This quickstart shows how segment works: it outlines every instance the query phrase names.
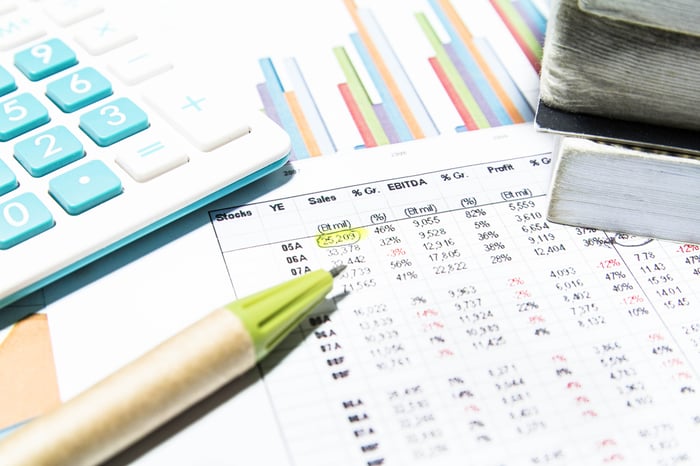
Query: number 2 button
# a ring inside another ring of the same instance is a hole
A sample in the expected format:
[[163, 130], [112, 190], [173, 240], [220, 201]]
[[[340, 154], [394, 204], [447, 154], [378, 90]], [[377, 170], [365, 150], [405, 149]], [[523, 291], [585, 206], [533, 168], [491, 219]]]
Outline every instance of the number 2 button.
[[104, 147], [113, 144], [147, 128], [149, 124], [148, 118], [144, 111], [127, 98], [119, 98], [107, 104], [88, 112], [81, 116], [79, 126], [97, 145]]

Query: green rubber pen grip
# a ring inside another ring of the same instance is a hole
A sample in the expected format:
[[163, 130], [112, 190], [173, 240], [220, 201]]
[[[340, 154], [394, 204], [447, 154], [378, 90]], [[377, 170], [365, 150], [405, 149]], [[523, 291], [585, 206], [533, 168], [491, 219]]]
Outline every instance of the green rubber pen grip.
[[239, 318], [249, 333], [254, 344], [256, 359], [260, 360], [268, 354], [310, 313], [312, 309], [322, 301], [332, 288], [334, 275], [330, 272], [325, 270], [316, 270], [289, 281], [233, 302], [224, 306]]

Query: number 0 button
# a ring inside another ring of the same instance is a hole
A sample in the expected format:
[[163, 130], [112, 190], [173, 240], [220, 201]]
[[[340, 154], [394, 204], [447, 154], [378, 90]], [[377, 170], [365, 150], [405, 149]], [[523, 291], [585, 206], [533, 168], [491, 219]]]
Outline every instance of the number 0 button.
[[93, 68], [88, 67], [60, 78], [48, 84], [46, 88], [46, 95], [64, 112], [68, 113], [76, 111], [111, 95], [112, 91], [111, 83], [103, 76]]
[[0, 250], [7, 249], [50, 228], [54, 225], [54, 221], [49, 211], [34, 193], [26, 193], [0, 204]]
[[54, 178], [49, 183], [49, 192], [64, 209], [71, 215], [77, 215], [121, 193], [122, 187], [120, 180], [102, 161], [93, 160]]
[[82, 115], [79, 126], [98, 146], [108, 146], [147, 128], [149, 123], [146, 113], [128, 98], [120, 98]]

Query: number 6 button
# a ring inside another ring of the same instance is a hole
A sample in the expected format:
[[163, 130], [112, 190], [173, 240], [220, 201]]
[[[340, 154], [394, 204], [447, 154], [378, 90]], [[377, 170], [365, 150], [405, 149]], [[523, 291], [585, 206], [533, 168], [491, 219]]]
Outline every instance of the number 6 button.
[[111, 83], [98, 72], [94, 68], [88, 67], [58, 79], [48, 84], [46, 90], [46, 95], [64, 112], [69, 113], [80, 109], [111, 95], [112, 91]]
[[147, 128], [149, 124], [147, 115], [135, 104], [129, 98], [119, 98], [105, 105], [81, 115], [79, 127], [98, 145], [104, 147], [115, 143]]

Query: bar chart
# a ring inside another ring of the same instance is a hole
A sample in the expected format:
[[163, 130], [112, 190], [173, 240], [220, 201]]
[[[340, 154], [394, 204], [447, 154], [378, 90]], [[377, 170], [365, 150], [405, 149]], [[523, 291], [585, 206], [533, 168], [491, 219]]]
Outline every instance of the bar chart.
[[53, 358], [48, 320], [46, 314], [34, 314], [0, 333], [0, 394], [0, 437], [18, 425], [60, 404], [56, 370]]
[[[430, 137], [450, 131], [462, 132], [532, 121], [546, 20], [546, 8], [530, 0], [485, 0], [481, 1], [433, 0], [401, 4], [409, 21], [399, 22], [391, 10], [396, 10], [396, 3], [388, 6], [376, 1], [366, 8], [354, 0], [339, 0], [339, 6], [352, 21], [355, 31], [348, 31], [348, 44], [329, 47], [344, 80], [334, 84], [361, 140], [353, 146], [358, 149]], [[261, 57], [258, 63], [265, 80], [257, 84], [257, 90], [266, 113], [286, 129], [292, 137], [292, 160], [335, 153], [339, 148], [327, 121], [334, 115], [324, 115], [305, 76], [306, 71], [294, 56], [276, 60], [270, 57]], [[468, 19], [478, 23], [484, 17], [491, 18], [494, 26], [487, 34], [472, 32]], [[436, 121], [435, 115], [450, 113], [456, 117], [451, 125]], [[280, 78], [282, 72], [287, 76], [286, 87]], [[528, 66], [511, 66], [518, 60]], [[445, 102], [449, 102], [449, 112], [444, 111]], [[515, 58], [508, 59], [508, 49]], [[439, 106], [430, 100], [441, 100]]]

